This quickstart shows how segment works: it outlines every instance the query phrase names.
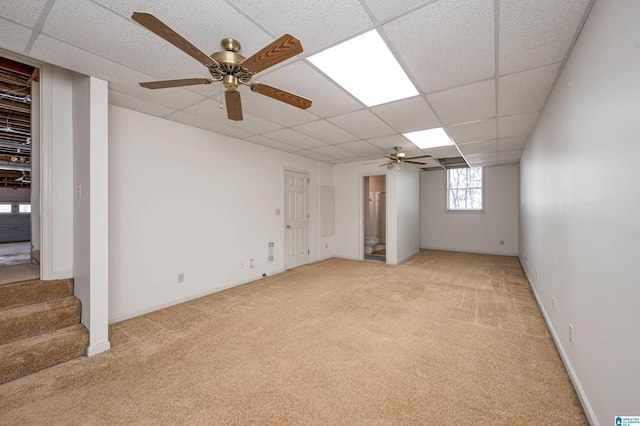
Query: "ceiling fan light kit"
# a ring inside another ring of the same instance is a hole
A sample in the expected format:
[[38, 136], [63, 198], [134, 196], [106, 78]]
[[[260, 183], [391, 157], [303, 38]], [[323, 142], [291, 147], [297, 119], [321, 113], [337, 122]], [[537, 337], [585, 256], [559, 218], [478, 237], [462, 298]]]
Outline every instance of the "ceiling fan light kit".
[[150, 89], [157, 89], [205, 84], [210, 84], [214, 82], [221, 82], [225, 88], [225, 98], [227, 105], [227, 115], [229, 119], [237, 121], [243, 120], [241, 97], [238, 88], [240, 84], [250, 86], [252, 91], [302, 109], [307, 109], [312, 105], [312, 101], [298, 95], [261, 83], [251, 83], [253, 76], [259, 72], [271, 67], [296, 55], [303, 51], [300, 41], [289, 34], [285, 34], [253, 55], [247, 58], [238, 53], [241, 47], [240, 43], [232, 38], [225, 38], [221, 40], [222, 51], [208, 55], [196, 47], [151, 13], [136, 11], [132, 15], [133, 20], [197, 60], [207, 68], [212, 78], [192, 78], [138, 83], [143, 87]]

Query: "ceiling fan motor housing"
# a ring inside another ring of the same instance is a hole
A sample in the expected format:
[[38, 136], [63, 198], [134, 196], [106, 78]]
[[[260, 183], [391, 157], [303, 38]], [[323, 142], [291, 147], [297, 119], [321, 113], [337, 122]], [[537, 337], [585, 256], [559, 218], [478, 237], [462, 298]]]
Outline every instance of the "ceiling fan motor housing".
[[252, 74], [240, 65], [246, 58], [238, 53], [241, 46], [237, 40], [230, 38], [221, 39], [221, 45], [224, 50], [210, 55], [210, 57], [220, 64], [220, 67], [208, 67], [210, 73], [216, 81], [222, 80], [225, 87], [229, 90], [236, 90], [239, 82], [244, 84], [248, 84], [252, 78]]

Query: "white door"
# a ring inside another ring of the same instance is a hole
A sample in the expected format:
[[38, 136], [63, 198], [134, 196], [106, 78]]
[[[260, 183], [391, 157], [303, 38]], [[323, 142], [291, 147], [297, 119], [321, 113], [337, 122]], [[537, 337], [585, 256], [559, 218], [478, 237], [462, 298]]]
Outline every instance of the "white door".
[[285, 269], [293, 268], [308, 263], [309, 256], [308, 237], [308, 224], [309, 220], [308, 207], [308, 174], [304, 173], [289, 171], [285, 171]]

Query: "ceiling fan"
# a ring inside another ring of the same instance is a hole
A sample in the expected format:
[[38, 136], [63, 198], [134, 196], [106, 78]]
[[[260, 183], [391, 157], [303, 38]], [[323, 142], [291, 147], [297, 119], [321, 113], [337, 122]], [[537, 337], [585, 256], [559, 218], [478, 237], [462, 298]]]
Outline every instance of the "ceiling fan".
[[[421, 165], [426, 165], [427, 163], [420, 161], [415, 161], [416, 159], [425, 158], [431, 158], [433, 155], [425, 154], [416, 156], [406, 157], [406, 153], [400, 152], [403, 147], [397, 146], [393, 148], [396, 152], [392, 154], [383, 156], [390, 160], [380, 165], [379, 167], [386, 166], [390, 169], [395, 168], [401, 164], [401, 163], [405, 163]], [[367, 164], [376, 164], [374, 163], [364, 163]]]
[[311, 106], [312, 101], [292, 93], [261, 83], [251, 83], [251, 79], [255, 74], [294, 56], [303, 51], [300, 41], [287, 33], [248, 58], [243, 57], [238, 52], [242, 46], [236, 39], [226, 38], [221, 41], [223, 51], [213, 53], [209, 56], [180, 35], [152, 14], [147, 12], [135, 11], [132, 15], [132, 19], [194, 58], [204, 65], [209, 71], [213, 78], [193, 78], [147, 82], [139, 83], [143, 88], [156, 89], [204, 84], [208, 84], [221, 81], [226, 89], [225, 94], [228, 118], [237, 121], [243, 120], [240, 92], [237, 90], [240, 83], [249, 86], [252, 91], [305, 110]]

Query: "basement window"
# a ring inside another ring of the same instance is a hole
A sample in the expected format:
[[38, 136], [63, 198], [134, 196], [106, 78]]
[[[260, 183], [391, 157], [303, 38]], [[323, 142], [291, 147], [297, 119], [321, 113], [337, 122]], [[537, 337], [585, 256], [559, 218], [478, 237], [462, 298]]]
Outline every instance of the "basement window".
[[12, 213], [12, 204], [9, 204], [4, 203], [0, 204], [0, 213]]
[[472, 167], [470, 168], [457, 168], [447, 170], [447, 211], [454, 212], [483, 212], [483, 175], [481, 167]]
[[31, 213], [31, 205], [29, 204], [19, 204], [19, 213]]

